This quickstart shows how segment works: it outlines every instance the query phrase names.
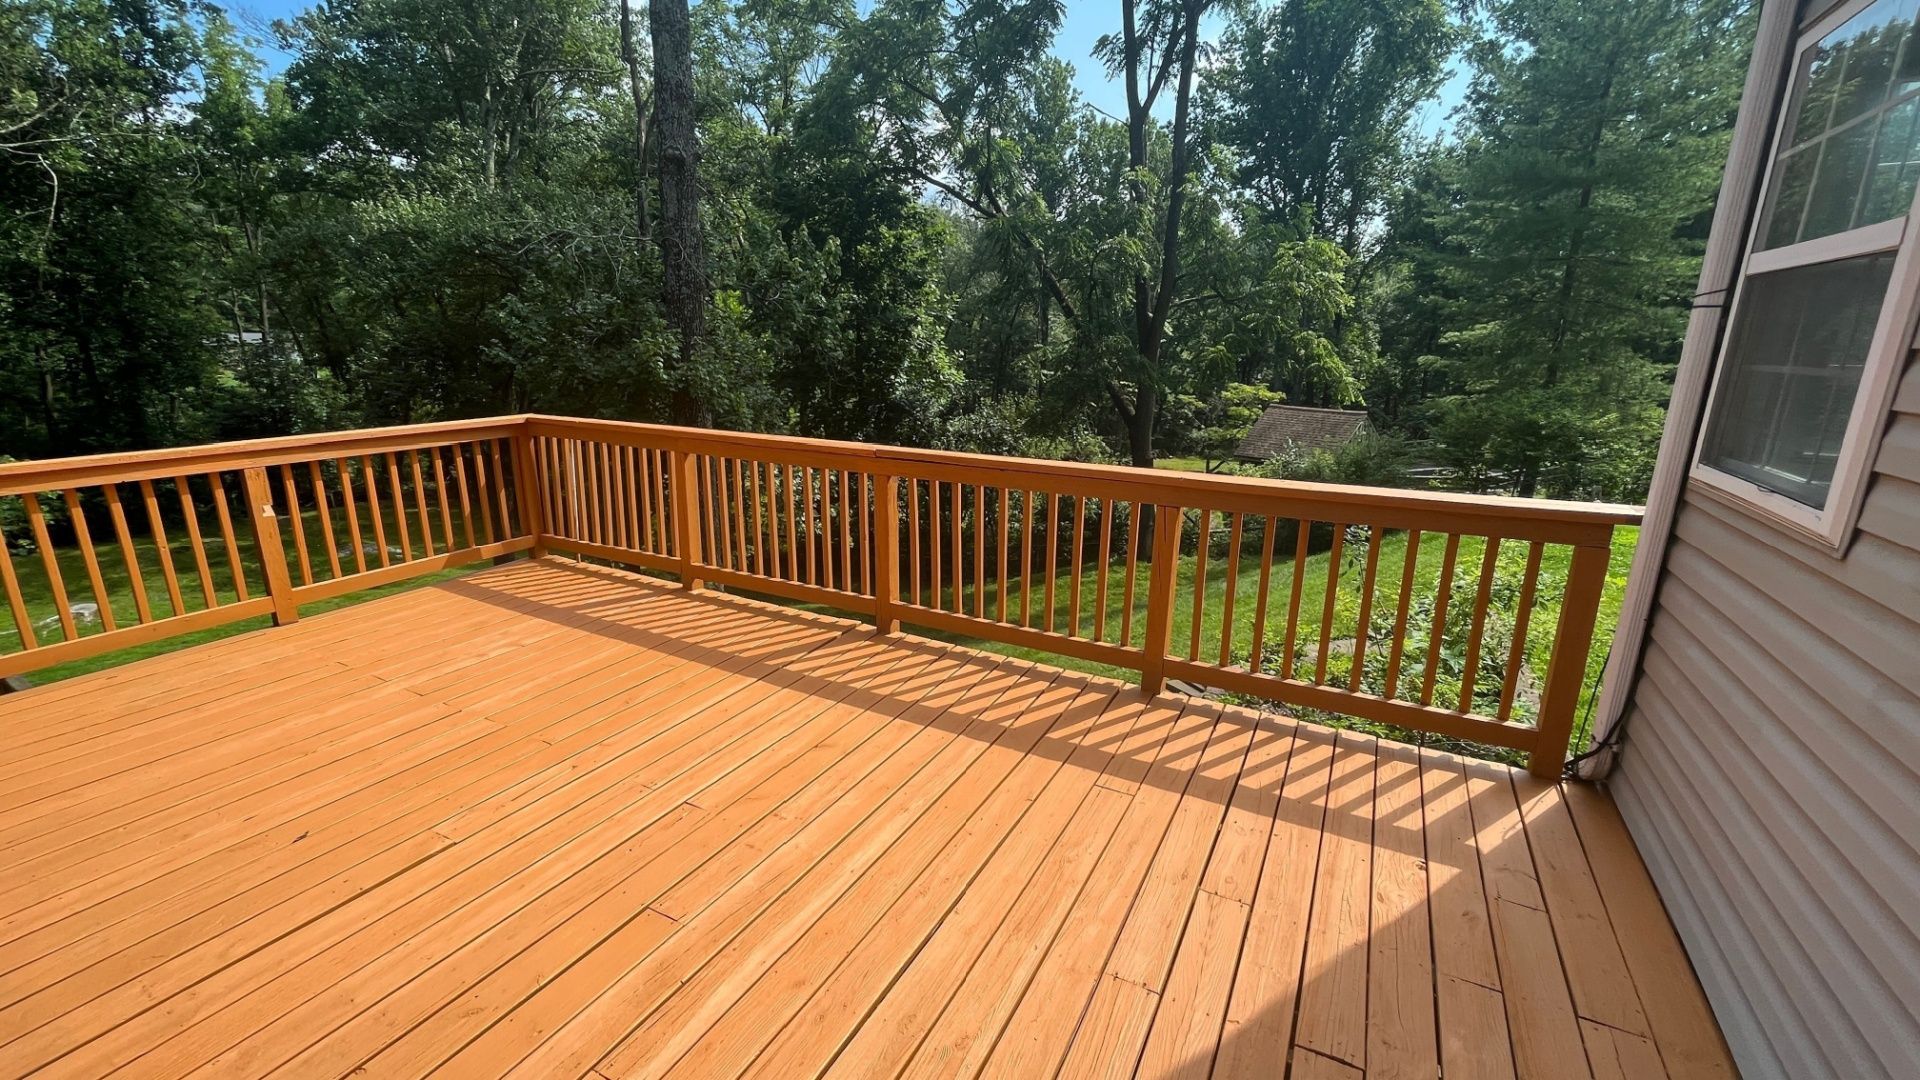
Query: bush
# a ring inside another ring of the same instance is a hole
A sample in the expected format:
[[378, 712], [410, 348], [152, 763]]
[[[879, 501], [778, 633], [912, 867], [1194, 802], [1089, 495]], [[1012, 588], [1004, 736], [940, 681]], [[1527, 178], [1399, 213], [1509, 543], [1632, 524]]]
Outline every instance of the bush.
[[1275, 457], [1256, 469], [1256, 475], [1277, 479], [1387, 487], [1421, 487], [1408, 479], [1413, 457], [1411, 447], [1404, 439], [1391, 435], [1367, 432], [1335, 450], [1301, 450]]

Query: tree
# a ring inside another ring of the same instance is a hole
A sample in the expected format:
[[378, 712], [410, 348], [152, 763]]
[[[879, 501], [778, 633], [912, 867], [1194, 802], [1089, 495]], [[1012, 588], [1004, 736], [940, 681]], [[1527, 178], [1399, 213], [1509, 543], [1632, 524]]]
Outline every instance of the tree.
[[683, 379], [694, 367], [705, 335], [708, 294], [706, 251], [700, 216], [698, 140], [695, 124], [692, 27], [687, 0], [651, 0], [649, 15], [654, 56], [655, 105], [658, 117], [661, 200], [660, 227], [657, 237], [663, 265], [663, 301], [669, 323], [677, 334], [681, 379], [675, 382], [673, 413], [680, 422], [691, 422], [701, 414], [701, 403], [689, 392]]
[[1711, 206], [1738, 92], [1746, 10], [1739, 0], [1684, 0], [1598, 5], [1580, 0], [1504, 0], [1489, 8], [1495, 32], [1471, 51], [1477, 72], [1468, 105], [1469, 136], [1446, 165], [1462, 198], [1443, 222], [1462, 250], [1444, 266], [1459, 299], [1457, 321], [1442, 340], [1438, 356], [1450, 389], [1434, 406], [1434, 433], [1451, 462], [1469, 476], [1507, 479], [1518, 492], [1636, 497], [1650, 471], [1665, 390], [1662, 368], [1676, 358], [1701, 247], [1699, 227]]

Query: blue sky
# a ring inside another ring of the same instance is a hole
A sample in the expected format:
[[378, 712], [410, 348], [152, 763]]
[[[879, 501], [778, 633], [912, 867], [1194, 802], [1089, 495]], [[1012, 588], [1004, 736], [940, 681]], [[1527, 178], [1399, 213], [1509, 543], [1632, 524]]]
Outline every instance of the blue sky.
[[[1120, 6], [1117, 0], [1066, 0], [1063, 24], [1054, 44], [1054, 53], [1074, 65], [1078, 89], [1096, 107], [1114, 116], [1124, 116], [1125, 102], [1123, 87], [1116, 81], [1108, 79], [1101, 65], [1090, 56], [1097, 38], [1118, 28]], [[1456, 64], [1453, 76], [1443, 88], [1438, 99], [1425, 108], [1416, 125], [1425, 136], [1436, 135], [1448, 127], [1447, 115], [1463, 98], [1467, 84], [1465, 65]], [[240, 0], [227, 6], [243, 28], [262, 26], [273, 19], [288, 17], [312, 5], [309, 0]], [[284, 66], [289, 58], [275, 52], [267, 42], [259, 49], [272, 74]]]

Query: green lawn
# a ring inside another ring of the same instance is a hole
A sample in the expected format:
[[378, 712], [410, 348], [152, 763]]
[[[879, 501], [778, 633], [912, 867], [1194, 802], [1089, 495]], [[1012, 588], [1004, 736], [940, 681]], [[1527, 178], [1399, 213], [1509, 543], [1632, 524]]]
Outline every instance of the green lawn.
[[[206, 609], [209, 588], [218, 606], [237, 600], [234, 574], [215, 513], [203, 508], [200, 515], [201, 547], [208, 573], [203, 586], [194, 546], [182, 519], [165, 520], [166, 541], [187, 613]], [[28, 675], [34, 684], [51, 682], [271, 625], [269, 618], [261, 616], [58, 665]], [[95, 521], [90, 528], [108, 604], [121, 628], [136, 624], [139, 619], [127, 560], [110, 524]], [[11, 557], [35, 632], [42, 645], [61, 641], [54, 594], [39, 551], [14, 551]], [[156, 620], [174, 614], [159, 558], [159, 545], [149, 536], [135, 536], [132, 545], [150, 610]], [[302, 614], [314, 614], [469, 573], [484, 566], [483, 562], [429, 574], [403, 582], [301, 605]], [[259, 554], [242, 502], [231, 505], [240, 570], [251, 597], [266, 595]], [[56, 561], [70, 604], [97, 603], [82, 552], [76, 547], [56, 548]], [[312, 581], [331, 579], [327, 533], [317, 511], [308, 509], [301, 517]], [[332, 506], [332, 548], [345, 575], [357, 571], [343, 506]], [[363, 557], [369, 570], [379, 566], [379, 550], [365, 499], [355, 502]], [[403, 551], [397, 518], [384, 497], [379, 518], [392, 562], [399, 562]], [[0, 609], [0, 653], [16, 652], [21, 639], [10, 616]], [[302, 584], [297, 543], [285, 518], [281, 519], [294, 585]], [[424, 553], [416, 505], [409, 505], [406, 536], [417, 558]], [[456, 542], [464, 546], [464, 523], [459, 506], [450, 506]], [[445, 550], [437, 504], [430, 504], [436, 550]], [[132, 521], [145, 522], [144, 509], [135, 502], [125, 507]], [[101, 623], [78, 627], [84, 636], [103, 631]], [[172, 511], [178, 504], [169, 492], [163, 505]], [[481, 522], [475, 521], [476, 538], [485, 542]]]

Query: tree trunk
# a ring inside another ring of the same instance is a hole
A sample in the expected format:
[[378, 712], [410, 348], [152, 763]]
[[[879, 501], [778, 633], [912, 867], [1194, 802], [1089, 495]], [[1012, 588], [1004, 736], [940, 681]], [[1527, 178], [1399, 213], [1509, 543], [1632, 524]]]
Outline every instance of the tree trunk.
[[690, 15], [687, 0], [653, 0], [649, 10], [653, 51], [661, 194], [660, 225], [657, 236], [663, 263], [663, 290], [667, 320], [680, 336], [680, 362], [671, 403], [675, 419], [684, 423], [697, 420], [699, 408], [687, 384], [696, 350], [704, 335], [707, 288], [704, 243], [699, 215], [697, 134], [695, 128]]
[[622, 57], [627, 68], [629, 86], [634, 112], [634, 184], [633, 197], [636, 232], [643, 244], [650, 240], [651, 232], [647, 163], [649, 144], [649, 117], [651, 106], [643, 83], [640, 59], [634, 41], [629, 0], [618, 0], [620, 7], [619, 19]]

